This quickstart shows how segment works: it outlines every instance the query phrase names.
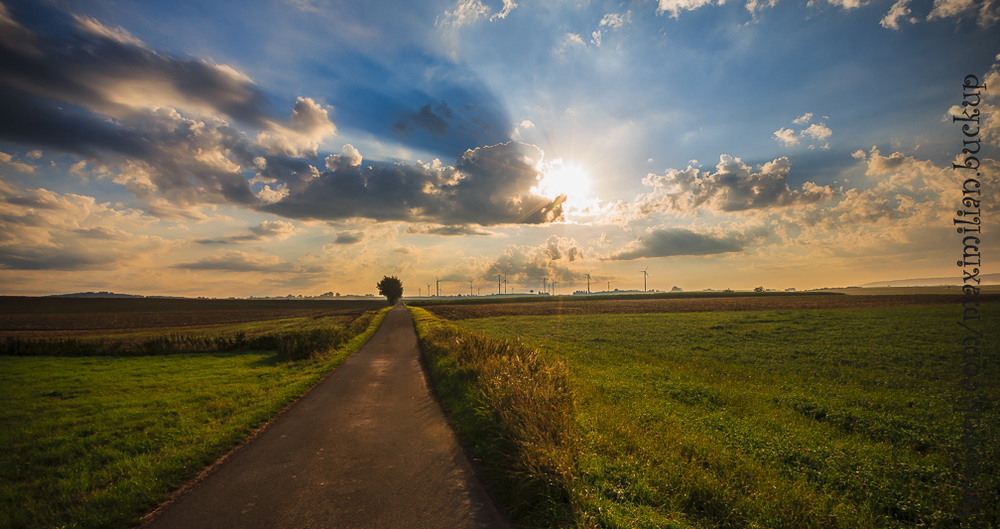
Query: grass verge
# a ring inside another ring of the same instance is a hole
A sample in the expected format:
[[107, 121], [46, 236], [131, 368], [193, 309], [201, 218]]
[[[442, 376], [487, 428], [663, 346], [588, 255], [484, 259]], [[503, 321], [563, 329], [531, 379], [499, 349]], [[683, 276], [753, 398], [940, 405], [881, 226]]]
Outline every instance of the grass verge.
[[573, 515], [570, 500], [574, 471], [573, 401], [569, 391], [567, 371], [562, 363], [516, 341], [492, 339], [464, 331], [439, 319], [421, 308], [410, 308], [424, 356], [437, 394], [462, 438], [485, 473], [485, 478], [497, 493], [513, 518], [523, 524], [538, 527], [555, 527], [571, 522]]
[[299, 361], [283, 360], [274, 350], [120, 357], [0, 356], [0, 473], [0, 528], [129, 528], [173, 491], [240, 442], [365, 343], [383, 319], [385, 310], [345, 326], [355, 334], [335, 348], [328, 347]]

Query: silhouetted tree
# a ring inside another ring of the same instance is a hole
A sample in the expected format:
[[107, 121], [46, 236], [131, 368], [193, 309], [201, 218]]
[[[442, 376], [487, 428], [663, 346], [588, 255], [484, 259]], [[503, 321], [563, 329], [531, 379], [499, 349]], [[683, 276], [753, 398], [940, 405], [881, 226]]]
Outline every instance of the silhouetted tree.
[[395, 305], [402, 296], [404, 290], [401, 280], [395, 276], [384, 276], [377, 285], [379, 293], [387, 298], [390, 305]]

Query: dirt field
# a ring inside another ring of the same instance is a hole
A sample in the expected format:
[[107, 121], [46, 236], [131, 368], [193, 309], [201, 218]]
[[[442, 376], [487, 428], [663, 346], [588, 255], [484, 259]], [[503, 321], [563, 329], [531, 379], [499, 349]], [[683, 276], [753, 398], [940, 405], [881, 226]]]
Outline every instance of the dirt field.
[[[443, 318], [454, 320], [500, 316], [646, 313], [738, 311], [767, 310], [799, 310], [874, 307], [891, 307], [905, 305], [927, 305], [950, 304], [960, 307], [963, 297], [959, 295], [832, 295], [784, 296], [705, 297], [699, 298], [615, 300], [578, 300], [552, 301], [544, 303], [520, 302], [510, 303], [426, 306], [426, 309]], [[1000, 300], [1000, 294], [979, 295], [980, 302], [995, 302]]]
[[113, 329], [131, 329], [239, 323], [297, 317], [317, 317], [335, 315], [357, 315], [365, 311], [385, 306], [385, 299], [336, 301], [332, 300], [247, 300], [116, 298], [54, 298], [0, 297], [0, 331], [59, 331]]

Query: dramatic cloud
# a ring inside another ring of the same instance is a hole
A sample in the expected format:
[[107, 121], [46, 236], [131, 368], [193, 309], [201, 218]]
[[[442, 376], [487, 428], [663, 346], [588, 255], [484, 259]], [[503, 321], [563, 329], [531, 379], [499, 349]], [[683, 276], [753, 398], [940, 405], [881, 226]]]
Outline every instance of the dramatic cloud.
[[409, 234], [427, 235], [448, 236], [487, 236], [492, 235], [492, 233], [470, 226], [457, 225], [447, 226], [411, 225], [405, 230]]
[[140, 229], [154, 221], [135, 210], [114, 208], [106, 204], [100, 204], [92, 197], [73, 194], [61, 194], [44, 189], [23, 189], [0, 182], [0, 269], [13, 270], [111, 270], [143, 261], [166, 250], [171, 244], [162, 238], [129, 231], [122, 228]]
[[336, 237], [333, 242], [334, 244], [341, 245], [348, 245], [360, 242], [364, 239], [364, 233], [356, 230], [347, 230], [338, 232]]
[[282, 261], [279, 257], [271, 255], [252, 254], [236, 250], [228, 250], [219, 254], [192, 262], [176, 264], [171, 268], [200, 271], [247, 272], [253, 272], [273, 274], [316, 274], [324, 271], [321, 267], [301, 267]]
[[697, 233], [686, 229], [678, 228], [664, 228], [654, 230], [634, 241], [621, 250], [607, 257], [608, 260], [630, 260], [642, 258], [701, 255], [708, 255], [740, 251], [743, 247], [735, 237], [719, 238]]
[[572, 282], [580, 279], [582, 274], [570, 268], [571, 263], [583, 257], [578, 243], [572, 239], [553, 235], [548, 238], [545, 243], [539, 246], [512, 245], [507, 247], [502, 254], [485, 266], [480, 273], [481, 278], [492, 281], [498, 276], [505, 277], [511, 284], [528, 286], [540, 289], [544, 278], [549, 281]]
[[[249, 205], [280, 198], [280, 187], [270, 188], [256, 196], [243, 172], [253, 167], [255, 159], [264, 159], [280, 173], [282, 156], [314, 155], [319, 141], [335, 132], [326, 110], [310, 98], [298, 98], [288, 119], [273, 118], [268, 101], [246, 76], [227, 66], [161, 54], [150, 50], [121, 28], [107, 28], [92, 18], [74, 17], [76, 46], [65, 46], [61, 40], [35, 35], [8, 17], [5, 10], [4, 23], [0, 25], [0, 109], [6, 118], [0, 121], [0, 138], [80, 154], [106, 168], [103, 174], [150, 203], [149, 211], [166, 211], [191, 205], [231, 203]], [[260, 130], [255, 142], [228, 121], [233, 119]], [[278, 176], [294, 185], [295, 179], [287, 170]]]
[[434, 135], [440, 136], [444, 136], [448, 134], [449, 126], [446, 120], [453, 117], [451, 110], [445, 102], [441, 102], [433, 108], [429, 104], [421, 107], [419, 111], [415, 113], [409, 113], [402, 118], [394, 127], [395, 130], [406, 133], [416, 128], [422, 129]]
[[542, 197], [531, 192], [539, 180], [538, 165], [543, 155], [537, 147], [513, 142], [468, 150], [460, 157], [454, 166], [444, 166], [438, 161], [426, 164], [381, 164], [364, 167], [340, 165], [310, 181], [300, 192], [294, 192], [276, 203], [261, 207], [262, 210], [293, 218], [330, 220], [361, 217], [379, 220], [400, 220], [437, 223], [448, 225], [476, 224], [487, 225], [519, 223], [535, 224], [555, 221], [562, 217], [562, 198]]
[[361, 165], [363, 158], [359, 151], [352, 144], [345, 144], [342, 150], [342, 154], [338, 155], [329, 155], [325, 160], [325, 164], [328, 170], [333, 171], [337, 170], [341, 168], [357, 167]]
[[272, 125], [269, 130], [259, 133], [257, 139], [259, 145], [266, 148], [270, 154], [298, 157], [315, 157], [319, 143], [329, 136], [333, 135], [336, 129], [329, 117], [327, 110], [310, 98], [304, 97], [298, 97], [286, 126], [278, 125]]
[[228, 244], [246, 242], [255, 242], [271, 240], [284, 240], [294, 235], [297, 229], [293, 223], [286, 221], [279, 220], [277, 221], [265, 221], [248, 229], [248, 233], [235, 234], [221, 239], [201, 239], [194, 241], [199, 244]]
[[654, 189], [640, 197], [630, 205], [644, 215], [659, 211], [691, 212], [702, 207], [723, 212], [733, 212], [781, 207], [818, 202], [831, 198], [835, 191], [827, 186], [820, 186], [810, 182], [803, 183], [801, 190], [792, 190], [786, 182], [792, 166], [787, 157], [779, 158], [765, 164], [756, 172], [739, 158], [723, 154], [715, 172], [702, 171], [690, 166], [685, 170], [671, 169], [662, 175], [649, 174], [642, 180], [644, 184]]

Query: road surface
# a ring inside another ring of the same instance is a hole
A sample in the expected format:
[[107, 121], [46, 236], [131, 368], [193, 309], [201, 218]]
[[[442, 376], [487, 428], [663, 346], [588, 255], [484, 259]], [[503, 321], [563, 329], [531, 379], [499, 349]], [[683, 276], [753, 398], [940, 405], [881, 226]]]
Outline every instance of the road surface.
[[144, 529], [305, 528], [509, 528], [479, 483], [436, 401], [431, 395], [419, 358], [419, 351], [412, 320], [403, 306], [393, 308], [369, 342], [254, 438], [232, 454], [203, 479], [173, 501], [153, 514]]

